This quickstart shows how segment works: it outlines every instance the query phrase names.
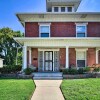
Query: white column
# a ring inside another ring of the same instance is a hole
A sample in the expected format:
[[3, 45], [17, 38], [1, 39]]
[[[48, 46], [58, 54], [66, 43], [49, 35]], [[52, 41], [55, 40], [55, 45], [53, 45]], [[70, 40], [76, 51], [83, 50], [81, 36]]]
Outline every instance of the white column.
[[32, 61], [31, 56], [31, 47], [29, 50], [29, 63], [31, 66], [32, 62], [31, 59]]
[[44, 50], [43, 53], [43, 66], [42, 70], [44, 71]]
[[23, 46], [23, 69], [26, 69], [27, 67], [27, 47], [25, 46]]
[[69, 48], [70, 47], [66, 46], [66, 68], [69, 68]]
[[96, 50], [96, 64], [98, 64], [98, 51], [100, 50]]

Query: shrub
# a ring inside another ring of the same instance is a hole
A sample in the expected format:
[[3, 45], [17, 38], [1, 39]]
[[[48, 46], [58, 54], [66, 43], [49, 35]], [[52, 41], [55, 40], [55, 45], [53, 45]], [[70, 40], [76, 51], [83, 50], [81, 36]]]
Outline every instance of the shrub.
[[69, 69], [62, 69], [63, 74], [69, 74]]
[[100, 70], [99, 66], [98, 68], [94, 68], [93, 72], [94, 71], [95, 72], [99, 72]]
[[90, 67], [85, 67], [84, 70], [84, 72], [89, 72], [90, 71]]
[[77, 69], [73, 68], [70, 68], [69, 70], [69, 74], [70, 74], [74, 75], [78, 73]]
[[0, 72], [3, 73], [15, 73], [19, 71], [21, 71], [22, 67], [21, 65], [6, 65], [8, 66], [4, 66], [3, 68], [0, 68]]
[[84, 69], [83, 68], [79, 68], [78, 70], [78, 74], [83, 74], [84, 73]]
[[24, 71], [26, 75], [30, 75], [33, 71], [31, 68], [27, 68], [25, 69], [24, 70]]

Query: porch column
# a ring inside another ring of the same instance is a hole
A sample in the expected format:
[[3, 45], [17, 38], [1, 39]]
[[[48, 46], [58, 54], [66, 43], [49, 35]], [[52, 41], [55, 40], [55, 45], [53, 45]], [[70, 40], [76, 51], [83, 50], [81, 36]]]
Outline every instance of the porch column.
[[23, 70], [27, 68], [27, 46], [23, 46]]
[[29, 64], [31, 65], [32, 64], [31, 57], [31, 47], [29, 50]]
[[69, 48], [70, 47], [66, 46], [66, 68], [69, 68]]
[[98, 64], [98, 51], [100, 50], [96, 50], [96, 64]]

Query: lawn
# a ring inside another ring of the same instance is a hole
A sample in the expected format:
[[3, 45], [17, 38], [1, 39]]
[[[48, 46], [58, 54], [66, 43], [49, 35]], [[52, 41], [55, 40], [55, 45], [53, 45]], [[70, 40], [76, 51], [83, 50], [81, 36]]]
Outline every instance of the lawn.
[[63, 80], [62, 84], [61, 85], [61, 89], [64, 95], [65, 99], [66, 100], [100, 100], [100, 79], [96, 79], [98, 78], [94, 79], [81, 79], [67, 80]]
[[34, 91], [35, 87], [33, 80], [25, 80], [19, 79], [21, 80], [13, 79], [0, 79], [0, 100], [29, 100], [32, 95], [33, 91]]

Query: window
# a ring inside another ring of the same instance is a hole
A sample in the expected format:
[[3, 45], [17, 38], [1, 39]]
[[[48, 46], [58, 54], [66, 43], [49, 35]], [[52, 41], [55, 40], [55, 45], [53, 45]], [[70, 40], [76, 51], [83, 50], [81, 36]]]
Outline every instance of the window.
[[67, 10], [68, 8], [68, 12], [72, 12], [72, 7], [68, 7]]
[[65, 12], [65, 7], [61, 7], [61, 12]]
[[86, 61], [86, 52], [84, 51], [77, 51], [77, 56], [76, 54], [77, 58], [77, 67], [81, 68], [79, 67], [85, 67]]
[[43, 37], [49, 37], [50, 35], [50, 26], [40, 26], [40, 36]]
[[76, 29], [77, 35], [75, 36], [80, 37], [86, 37], [86, 26], [77, 26]]
[[59, 8], [58, 10], [58, 7], [54, 7], [54, 12], [58, 12]]

